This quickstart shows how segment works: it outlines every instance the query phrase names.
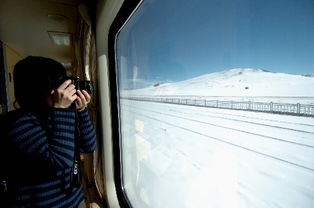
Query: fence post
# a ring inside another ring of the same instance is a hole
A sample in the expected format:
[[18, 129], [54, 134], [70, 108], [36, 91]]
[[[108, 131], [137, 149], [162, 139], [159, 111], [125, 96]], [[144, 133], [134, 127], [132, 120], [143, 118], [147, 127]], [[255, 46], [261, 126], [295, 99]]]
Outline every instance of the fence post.
[[297, 103], [297, 114], [300, 114], [300, 103]]
[[273, 102], [270, 102], [270, 111], [273, 112]]

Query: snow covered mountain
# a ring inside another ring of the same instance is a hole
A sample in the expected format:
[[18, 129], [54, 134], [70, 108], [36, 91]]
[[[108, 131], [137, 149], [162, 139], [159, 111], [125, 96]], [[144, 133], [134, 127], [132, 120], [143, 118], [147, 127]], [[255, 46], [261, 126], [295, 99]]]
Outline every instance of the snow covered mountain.
[[173, 83], [167, 83], [155, 85], [145, 88], [134, 90], [129, 90], [121, 92], [130, 95], [153, 95], [157, 96], [162, 95], [172, 95], [207, 96], [277, 96], [300, 97], [314, 97], [314, 77], [281, 73], [275, 73], [259, 69], [243, 68], [237, 68], [235, 69], [227, 70], [208, 74], [182, 81]]

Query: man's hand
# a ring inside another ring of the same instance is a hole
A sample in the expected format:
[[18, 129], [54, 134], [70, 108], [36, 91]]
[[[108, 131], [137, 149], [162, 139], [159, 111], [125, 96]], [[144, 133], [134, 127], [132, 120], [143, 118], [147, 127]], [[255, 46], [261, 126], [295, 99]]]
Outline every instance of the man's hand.
[[87, 106], [90, 101], [91, 101], [91, 97], [88, 93], [87, 91], [83, 90], [82, 91], [78, 90], [75, 92], [77, 93], [77, 97], [75, 103], [76, 103], [76, 107], [79, 112], [84, 110]]
[[71, 80], [67, 80], [59, 86], [56, 90], [52, 90], [51, 92], [52, 98], [52, 107], [57, 108], [69, 108], [72, 103], [72, 102], [76, 100], [78, 96], [76, 94], [76, 90], [74, 85], [72, 83], [71, 85]]

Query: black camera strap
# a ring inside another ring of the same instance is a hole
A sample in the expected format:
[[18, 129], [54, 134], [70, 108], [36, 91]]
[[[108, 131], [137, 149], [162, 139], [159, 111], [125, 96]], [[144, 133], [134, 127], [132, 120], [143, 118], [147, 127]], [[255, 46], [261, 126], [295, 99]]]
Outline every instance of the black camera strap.
[[81, 168], [80, 160], [79, 141], [80, 135], [79, 124], [79, 120], [77, 111], [75, 111], [75, 130], [74, 149], [74, 159], [73, 166], [71, 172], [71, 185], [72, 187], [76, 187], [80, 186], [81, 182]]
[[[79, 144], [80, 131], [79, 130], [79, 123], [77, 110], [75, 110], [75, 121], [74, 144], [74, 153], [73, 164], [71, 168], [70, 175], [70, 186], [66, 188], [67, 182], [66, 184], [65, 177], [66, 175], [64, 171], [61, 177], [61, 179], [62, 187], [65, 192], [70, 191], [68, 192], [72, 191], [72, 188], [75, 187], [79, 187], [81, 184], [81, 170]], [[73, 104], [71, 107], [75, 107]]]

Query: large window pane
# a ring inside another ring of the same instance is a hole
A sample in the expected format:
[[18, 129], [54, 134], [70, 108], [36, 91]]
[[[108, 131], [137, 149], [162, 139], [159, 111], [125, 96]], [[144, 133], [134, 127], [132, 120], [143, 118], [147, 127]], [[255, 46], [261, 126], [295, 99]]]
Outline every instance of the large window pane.
[[117, 68], [119, 90], [123, 185], [132, 205], [137, 208], [147, 207], [156, 208], [234, 207], [261, 208], [277, 207], [284, 208], [309, 208], [314, 206], [314, 32], [314, 2], [310, 0], [192, 0], [188, 1], [176, 0], [145, 0], [118, 34], [116, 46]]

